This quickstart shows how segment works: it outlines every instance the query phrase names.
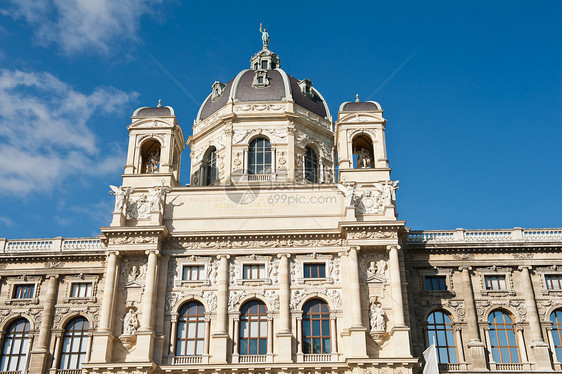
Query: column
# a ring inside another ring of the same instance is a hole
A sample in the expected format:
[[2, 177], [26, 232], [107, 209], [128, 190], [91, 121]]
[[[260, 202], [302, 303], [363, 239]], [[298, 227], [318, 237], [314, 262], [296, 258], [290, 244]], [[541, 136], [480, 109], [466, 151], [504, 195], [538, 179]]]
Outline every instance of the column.
[[156, 296], [158, 265], [159, 250], [147, 250], [146, 253], [148, 257], [147, 262], [147, 269], [146, 278], [142, 300], [142, 314], [139, 328], [136, 333], [137, 338], [136, 347], [134, 354], [136, 360], [141, 362], [146, 361], [152, 361], [154, 356], [154, 346], [156, 335], [154, 331], [154, 321], [156, 301]]
[[543, 340], [542, 331], [536, 305], [535, 296], [532, 285], [531, 273], [529, 272], [530, 266], [520, 266], [521, 275], [527, 314], [531, 335], [531, 343], [530, 347], [533, 352], [535, 364], [537, 370], [552, 370], [552, 366], [548, 344]]
[[268, 333], [267, 348], [267, 354], [268, 356], [272, 356], [273, 352], [273, 317], [270, 315], [268, 315], [267, 320], [267, 329]]
[[177, 334], [177, 314], [175, 314], [171, 316], [171, 321], [170, 342], [170, 349], [169, 354], [173, 356], [175, 356], [176, 352]]
[[529, 362], [526, 350], [525, 342], [523, 334], [523, 326], [516, 326], [517, 336], [519, 346], [519, 350], [521, 354], [521, 362], [523, 363], [527, 363]]
[[248, 174], [248, 149], [244, 149], [243, 152], [243, 165], [244, 171], [243, 169], [243, 174]]
[[391, 299], [393, 314], [393, 326], [390, 333], [392, 344], [396, 352], [400, 352], [403, 357], [411, 357], [409, 329], [405, 323], [402, 286], [401, 279], [401, 273], [399, 255], [398, 250], [401, 248], [398, 244], [386, 246], [389, 254], [388, 264], [390, 279]]
[[240, 352], [239, 351], [239, 342], [240, 338], [239, 334], [240, 328], [240, 321], [239, 316], [236, 316], [233, 321], [234, 322], [233, 333], [233, 357], [238, 356], [239, 356]]
[[288, 138], [287, 143], [288, 143], [287, 150], [286, 158], [287, 162], [287, 174], [288, 182], [291, 182], [295, 180], [295, 167], [296, 163], [294, 158], [295, 156], [295, 148], [294, 131], [295, 133], [294, 123], [290, 122], [287, 131]]
[[290, 326], [290, 279], [289, 262], [290, 254], [279, 254], [276, 256], [280, 259], [279, 270], [279, 316], [278, 323], [276, 323], [278, 329], [276, 335], [278, 348], [276, 362], [289, 363], [293, 361], [293, 351], [292, 350], [293, 346], [292, 342], [293, 336]]
[[102, 303], [100, 315], [100, 322], [98, 330], [94, 334], [91, 357], [90, 363], [103, 363], [110, 362], [112, 357], [112, 347], [114, 337], [112, 333], [112, 321], [115, 292], [115, 288], [117, 281], [117, 271], [119, 255], [119, 251], [109, 251], [107, 257], [107, 265], [106, 269]]
[[362, 319], [362, 311], [360, 293], [359, 279], [358, 264], [358, 255], [359, 247], [350, 247], [348, 254], [349, 276], [350, 289], [351, 307], [351, 317], [352, 327], [356, 327], [363, 328]]
[[303, 341], [302, 320], [302, 316], [300, 316], [296, 318], [297, 326], [297, 353], [298, 361], [301, 362], [303, 361], [302, 357], [303, 355], [303, 351], [302, 349], [303, 345]]
[[359, 247], [354, 246], [349, 248], [347, 259], [347, 265], [349, 283], [350, 305], [348, 307], [351, 313], [351, 325], [349, 329], [350, 340], [349, 344], [354, 348], [350, 350], [352, 358], [367, 358], [366, 345], [366, 334], [367, 328], [364, 327], [362, 323], [362, 310], [360, 292], [358, 264], [358, 257]]
[[205, 328], [204, 347], [204, 355], [207, 356], [208, 356], [209, 352], [210, 332], [210, 320], [209, 316], [206, 316], [205, 319]]
[[470, 271], [472, 268], [467, 266], [463, 266], [458, 269], [461, 271], [462, 284], [467, 321], [467, 326], [469, 341], [467, 345], [470, 351], [472, 370], [487, 370], [485, 344], [481, 342], [480, 337], [478, 323], [478, 317], [476, 311], [471, 280]]
[[337, 335], [336, 318], [338, 318], [334, 315], [330, 315], [330, 327], [331, 347], [331, 354], [336, 356], [332, 359], [336, 362], [338, 349], [337, 344]]
[[455, 337], [458, 349], [457, 348], [458, 356], [458, 362], [460, 363], [465, 363], [464, 350], [462, 336], [461, 332], [462, 330], [460, 326], [454, 326]]
[[55, 343], [53, 351], [53, 358], [52, 362], [51, 369], [55, 369], [58, 368], [60, 357], [59, 351], [60, 351], [61, 338], [62, 332], [58, 331], [53, 333], [53, 336], [55, 340]]
[[143, 294], [143, 306], [140, 330], [143, 331], [153, 331], [154, 323], [154, 305], [156, 304], [155, 295], [155, 289], [157, 285], [157, 264], [159, 253], [157, 250], [149, 250], [145, 252], [148, 256], [146, 282]]
[[219, 263], [217, 278], [217, 295], [216, 324], [215, 331], [212, 337], [211, 363], [227, 363], [228, 334], [227, 329], [228, 297], [229, 265], [229, 255], [218, 255], [217, 259]]
[[47, 366], [47, 360], [49, 356], [49, 349], [48, 347], [49, 339], [52, 334], [52, 320], [56, 298], [56, 294], [58, 282], [58, 275], [46, 275], [47, 290], [38, 337], [31, 353], [30, 368], [30, 372], [44, 372]]
[[117, 269], [117, 264], [119, 252], [115, 251], [108, 252], [106, 275], [103, 296], [100, 320], [100, 324], [99, 331], [111, 331], [111, 323], [113, 311], [113, 304], [115, 289]]
[[394, 321], [394, 326], [403, 327], [405, 326], [403, 300], [401, 279], [400, 274], [400, 267], [398, 253], [399, 245], [391, 245], [387, 247], [389, 254], [389, 264], [392, 299], [392, 305]]

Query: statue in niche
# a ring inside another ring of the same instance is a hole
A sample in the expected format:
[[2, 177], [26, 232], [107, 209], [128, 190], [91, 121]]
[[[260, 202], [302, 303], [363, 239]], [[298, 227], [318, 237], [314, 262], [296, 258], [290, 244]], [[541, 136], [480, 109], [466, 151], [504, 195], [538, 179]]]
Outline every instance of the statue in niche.
[[146, 162], [145, 167], [146, 173], [158, 173], [159, 169], [160, 158], [160, 154], [159, 151], [153, 151], [149, 156]]
[[267, 29], [263, 28], [262, 30], [262, 23], [260, 23], [260, 28], [259, 30], [262, 34], [262, 41], [263, 47], [264, 49], [268, 49], [268, 47], [270, 40], [269, 33], [268, 35]]
[[384, 278], [385, 276], [386, 264], [387, 266], [386, 261], [385, 261], [381, 259], [376, 262], [375, 261], [371, 261], [368, 269], [367, 270], [367, 279], [372, 279], [376, 277], [380, 278]]
[[132, 265], [130, 271], [129, 276], [129, 280], [133, 282], [137, 281], [141, 274], [141, 271], [139, 266], [137, 265]]
[[379, 303], [373, 302], [370, 309], [370, 327], [371, 331], [385, 331], [386, 327], [385, 316], [386, 314], [382, 307]]
[[123, 322], [123, 334], [126, 335], [134, 335], [136, 332], [139, 326], [139, 320], [138, 322], [137, 312], [132, 308], [130, 308], [125, 316], [124, 315]]
[[115, 196], [115, 203], [114, 212], [122, 212], [124, 206], [127, 198], [132, 191], [132, 187], [118, 187], [111, 185], [110, 184], [111, 191], [109, 193]]
[[382, 184], [382, 192], [381, 190], [383, 206], [386, 206], [393, 205], [393, 201], [395, 201], [396, 197], [395, 192], [397, 188], [398, 190], [397, 184], [398, 186], [399, 181], [389, 181], [387, 182]]
[[358, 157], [357, 162], [357, 168], [371, 168], [372, 166], [372, 159], [371, 152], [367, 149], [363, 147], [362, 147], [358, 149], [357, 148], [355, 153], [356, 153]]

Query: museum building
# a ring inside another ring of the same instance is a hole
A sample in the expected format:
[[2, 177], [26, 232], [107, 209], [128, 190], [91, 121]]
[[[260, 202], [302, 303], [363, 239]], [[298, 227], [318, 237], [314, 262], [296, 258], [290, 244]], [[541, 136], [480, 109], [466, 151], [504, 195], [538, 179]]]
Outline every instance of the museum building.
[[[111, 186], [116, 201], [110, 225], [101, 228], [100, 238], [0, 239], [0, 374], [33, 373], [71, 374], [86, 373], [363, 374], [417, 373], [422, 365], [421, 354], [434, 341], [441, 372], [560, 372], [562, 368], [562, 229], [537, 229], [412, 231], [396, 216], [396, 182], [391, 179], [385, 144], [386, 119], [378, 102], [356, 100], [341, 104], [334, 122], [327, 104], [310, 79], [296, 79], [282, 70], [279, 57], [269, 49], [269, 38], [263, 38], [263, 49], [251, 57], [250, 66], [226, 84], [216, 81], [194, 120], [193, 133], [186, 141], [173, 109], [169, 106], [143, 107], [135, 110], [128, 125], [129, 143], [121, 186]], [[190, 185], [180, 186], [180, 159], [186, 143], [191, 155]]]

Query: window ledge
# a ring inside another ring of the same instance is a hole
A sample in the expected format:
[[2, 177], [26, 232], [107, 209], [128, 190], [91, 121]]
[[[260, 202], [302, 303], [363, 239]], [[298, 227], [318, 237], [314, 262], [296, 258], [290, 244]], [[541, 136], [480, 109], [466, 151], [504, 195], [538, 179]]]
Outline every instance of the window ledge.
[[97, 298], [95, 297], [90, 296], [88, 297], [65, 297], [63, 300], [64, 303], [87, 303], [91, 302], [95, 303], [97, 300]]
[[37, 304], [39, 303], [39, 299], [37, 298], [26, 298], [24, 299], [8, 299], [4, 302], [7, 304], [20, 305]]
[[210, 285], [210, 281], [208, 280], [182, 280], [179, 282], [182, 287], [187, 287], [204, 286], [208, 286]]
[[513, 290], [481, 290], [481, 295], [484, 296], [515, 296], [516, 294], [517, 293]]
[[266, 278], [261, 278], [263, 279], [238, 279], [236, 283], [241, 284], [271, 284], [271, 280]]

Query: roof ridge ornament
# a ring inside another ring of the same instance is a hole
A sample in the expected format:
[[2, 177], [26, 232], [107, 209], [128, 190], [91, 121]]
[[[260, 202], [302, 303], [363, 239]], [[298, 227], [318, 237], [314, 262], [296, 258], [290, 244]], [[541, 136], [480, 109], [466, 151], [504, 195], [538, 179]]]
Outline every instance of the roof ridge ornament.
[[162, 101], [160, 98], [158, 101], [157, 108], [161, 108], [162, 106]]
[[359, 96], [360, 95], [356, 94], [356, 98], [355, 102], [360, 102]]
[[262, 23], [260, 23], [260, 27], [259, 30], [262, 34], [262, 39], [263, 49], [265, 50], [269, 50], [269, 45], [270, 39], [267, 29], [263, 28], [262, 30]]

